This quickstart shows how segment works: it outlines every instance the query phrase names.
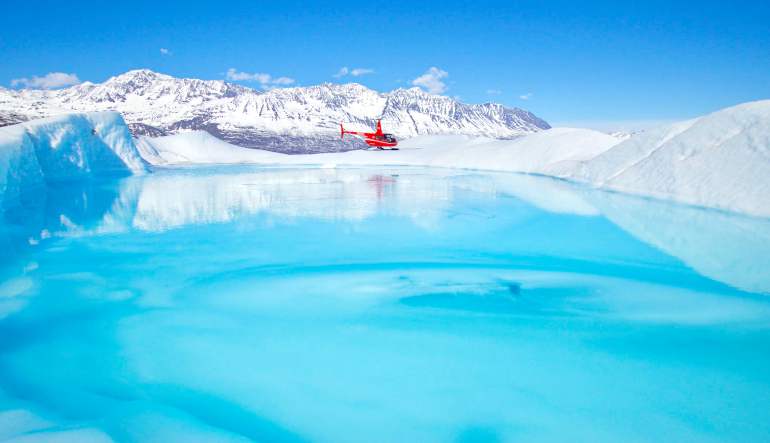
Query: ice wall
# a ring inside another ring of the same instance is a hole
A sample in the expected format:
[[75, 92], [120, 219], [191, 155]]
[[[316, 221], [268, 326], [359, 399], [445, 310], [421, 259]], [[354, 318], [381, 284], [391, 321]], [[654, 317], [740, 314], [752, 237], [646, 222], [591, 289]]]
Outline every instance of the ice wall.
[[120, 114], [113, 111], [83, 114], [71, 114], [26, 122], [21, 124], [0, 128], [0, 204], [0, 209], [25, 203], [44, 185], [62, 181], [76, 180], [94, 176], [115, 175], [126, 175], [146, 172], [146, 166], [135, 146], [127, 127]]

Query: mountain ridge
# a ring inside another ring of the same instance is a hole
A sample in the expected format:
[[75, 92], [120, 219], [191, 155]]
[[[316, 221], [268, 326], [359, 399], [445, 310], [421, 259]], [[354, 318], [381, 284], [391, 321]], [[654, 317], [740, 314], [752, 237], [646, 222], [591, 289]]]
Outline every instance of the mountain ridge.
[[387, 93], [378, 92], [358, 83], [324, 83], [313, 86], [278, 88], [262, 91], [221, 80], [204, 80], [192, 78], [179, 78], [145, 69], [136, 69], [110, 78], [102, 83], [85, 82], [68, 88], [56, 90], [16, 90], [0, 88], [0, 125], [65, 113], [113, 110], [122, 113], [134, 135], [160, 136], [188, 130], [205, 130], [217, 137], [236, 145], [288, 153], [333, 152], [362, 148], [362, 143], [354, 139], [339, 140], [339, 123], [343, 122], [352, 129], [372, 128], [375, 119], [382, 118], [385, 129], [400, 138], [431, 134], [458, 134], [503, 139], [508, 139], [550, 128], [548, 123], [528, 111], [493, 103], [466, 104], [449, 97], [426, 93], [418, 88], [399, 88]]

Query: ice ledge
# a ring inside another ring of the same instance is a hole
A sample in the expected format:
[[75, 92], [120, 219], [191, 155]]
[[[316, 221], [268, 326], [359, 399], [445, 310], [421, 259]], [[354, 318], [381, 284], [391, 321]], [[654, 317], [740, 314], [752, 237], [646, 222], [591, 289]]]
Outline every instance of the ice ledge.
[[23, 203], [33, 189], [59, 181], [76, 180], [96, 176], [140, 174], [147, 171], [146, 163], [141, 157], [130, 135], [128, 128], [120, 114], [116, 112], [97, 112], [81, 114], [70, 114], [40, 119], [0, 128], [0, 209]]

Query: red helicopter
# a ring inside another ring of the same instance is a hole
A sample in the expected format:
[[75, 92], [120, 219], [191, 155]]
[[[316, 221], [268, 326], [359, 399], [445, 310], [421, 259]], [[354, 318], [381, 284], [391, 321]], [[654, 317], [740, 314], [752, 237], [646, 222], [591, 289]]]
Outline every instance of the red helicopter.
[[350, 134], [361, 138], [368, 146], [376, 148], [380, 150], [399, 150], [396, 147], [398, 143], [397, 139], [391, 134], [387, 133], [383, 133], [381, 126], [381, 122], [378, 118], [376, 126], [376, 132], [372, 133], [368, 133], [351, 131], [346, 131], [341, 122], [340, 126], [341, 136], [343, 139], [345, 134]]

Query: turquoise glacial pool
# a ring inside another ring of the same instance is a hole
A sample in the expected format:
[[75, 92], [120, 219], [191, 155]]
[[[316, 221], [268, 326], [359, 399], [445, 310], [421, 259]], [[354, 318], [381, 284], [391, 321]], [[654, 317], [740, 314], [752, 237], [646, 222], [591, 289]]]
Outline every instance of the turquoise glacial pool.
[[232, 167], [161, 170], [144, 177], [65, 184], [28, 195], [26, 207], [6, 210], [0, 228], [0, 438], [36, 441], [506, 442], [767, 441], [770, 437], [770, 221], [592, 190], [549, 179], [522, 175], [422, 169], [291, 169]]

